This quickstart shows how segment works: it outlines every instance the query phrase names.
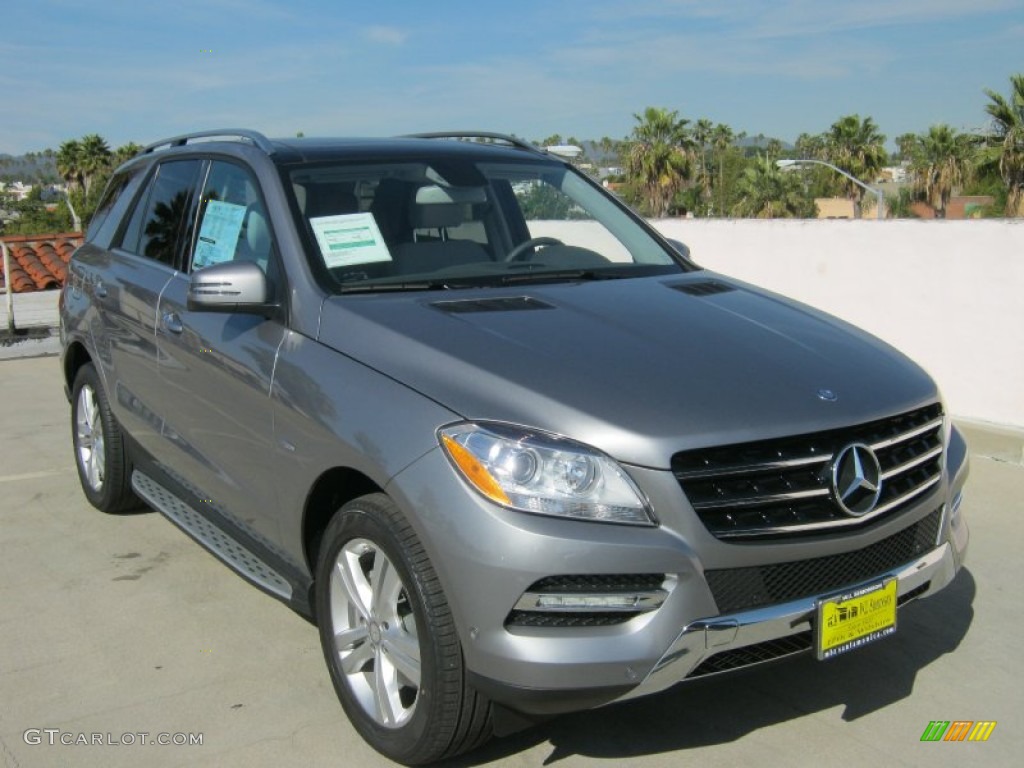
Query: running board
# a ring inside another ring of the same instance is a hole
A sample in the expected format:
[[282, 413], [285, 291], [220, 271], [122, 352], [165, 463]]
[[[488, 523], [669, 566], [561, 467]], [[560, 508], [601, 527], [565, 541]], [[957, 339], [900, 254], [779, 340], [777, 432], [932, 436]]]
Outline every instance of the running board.
[[292, 595], [292, 585], [262, 560], [166, 488], [137, 469], [132, 473], [132, 488], [145, 502], [163, 514], [231, 568], [263, 589], [285, 600], [290, 600]]

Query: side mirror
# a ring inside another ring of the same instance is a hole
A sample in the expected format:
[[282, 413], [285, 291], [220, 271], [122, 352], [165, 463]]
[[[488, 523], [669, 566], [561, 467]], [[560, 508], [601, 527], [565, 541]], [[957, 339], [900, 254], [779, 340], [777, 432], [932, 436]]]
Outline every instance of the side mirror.
[[686, 259], [690, 259], [690, 248], [684, 243], [675, 239], [667, 238], [667, 242], [681, 255]]
[[190, 311], [240, 312], [261, 313], [268, 309], [268, 287], [266, 275], [258, 265], [249, 261], [229, 261], [196, 270], [190, 277], [187, 300], [187, 306]]

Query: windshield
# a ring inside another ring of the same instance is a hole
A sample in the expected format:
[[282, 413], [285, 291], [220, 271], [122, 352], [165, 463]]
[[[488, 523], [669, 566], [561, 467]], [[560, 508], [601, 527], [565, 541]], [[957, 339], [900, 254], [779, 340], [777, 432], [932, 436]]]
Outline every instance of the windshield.
[[446, 158], [430, 163], [405, 162], [305, 167], [292, 171], [291, 180], [297, 209], [301, 212], [314, 259], [319, 259], [340, 292], [414, 290], [525, 282], [619, 278], [681, 272], [686, 267], [608, 196], [571, 169], [556, 163], [479, 162], [463, 158]]

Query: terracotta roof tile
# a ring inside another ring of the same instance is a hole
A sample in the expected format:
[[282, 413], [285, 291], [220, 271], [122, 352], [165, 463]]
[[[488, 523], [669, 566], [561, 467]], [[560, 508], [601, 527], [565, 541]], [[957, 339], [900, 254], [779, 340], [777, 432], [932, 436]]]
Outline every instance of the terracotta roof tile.
[[7, 246], [10, 256], [11, 273], [9, 277], [0, 270], [0, 287], [6, 288], [9, 283], [14, 293], [58, 288], [63, 284], [67, 273], [67, 264], [75, 248], [83, 243], [82, 233], [62, 233], [50, 235], [10, 236], [0, 238]]

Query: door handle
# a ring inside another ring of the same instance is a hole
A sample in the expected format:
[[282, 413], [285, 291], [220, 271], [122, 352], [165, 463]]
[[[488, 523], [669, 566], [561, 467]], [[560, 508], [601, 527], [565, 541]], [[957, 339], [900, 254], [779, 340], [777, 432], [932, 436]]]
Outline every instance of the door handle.
[[102, 299], [108, 297], [108, 289], [102, 281], [96, 281], [94, 291], [96, 297]]
[[183, 332], [184, 328], [183, 324], [177, 313], [169, 312], [162, 315], [162, 326], [168, 331], [172, 333], [179, 334]]

